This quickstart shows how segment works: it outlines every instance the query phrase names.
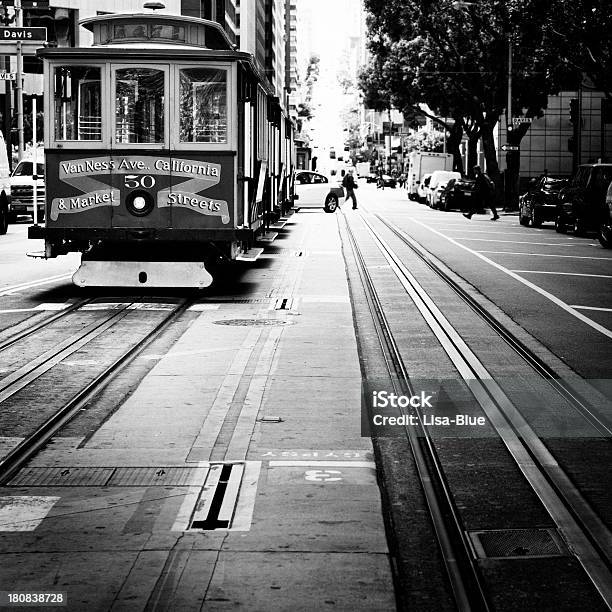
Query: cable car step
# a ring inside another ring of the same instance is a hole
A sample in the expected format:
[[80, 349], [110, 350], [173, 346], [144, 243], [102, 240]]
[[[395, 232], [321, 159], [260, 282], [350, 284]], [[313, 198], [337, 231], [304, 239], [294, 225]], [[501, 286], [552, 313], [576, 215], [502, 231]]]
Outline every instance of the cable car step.
[[259, 237], [258, 236], [258, 241], [261, 242], [270, 243], [274, 241], [278, 236], [278, 232], [266, 232]]
[[262, 254], [264, 250], [263, 248], [252, 248], [247, 251], [241, 253], [236, 256], [236, 261], [250, 261], [248, 262], [256, 261]]

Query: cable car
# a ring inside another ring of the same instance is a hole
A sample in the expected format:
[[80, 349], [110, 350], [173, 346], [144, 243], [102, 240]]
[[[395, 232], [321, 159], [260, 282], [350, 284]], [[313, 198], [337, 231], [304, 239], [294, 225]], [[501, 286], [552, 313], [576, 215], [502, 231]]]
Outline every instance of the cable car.
[[293, 126], [251, 54], [237, 51], [219, 24], [198, 18], [144, 11], [136, 13], [108, 14], [84, 19], [80, 23], [93, 34], [93, 47], [41, 49], [38, 53], [44, 62], [46, 191], [45, 226], [31, 226], [29, 238], [44, 238], [46, 259], [78, 250], [83, 254], [81, 264], [72, 281], [79, 286], [205, 287], [211, 284], [210, 263], [218, 259], [252, 259], [255, 239], [292, 206]]

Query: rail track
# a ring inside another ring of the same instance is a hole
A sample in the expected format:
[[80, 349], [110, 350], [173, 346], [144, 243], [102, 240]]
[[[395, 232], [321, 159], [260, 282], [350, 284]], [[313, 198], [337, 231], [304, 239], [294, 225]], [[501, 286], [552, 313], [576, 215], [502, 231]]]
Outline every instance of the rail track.
[[[525, 478], [542, 503], [608, 608], [612, 611], [612, 534], [497, 382], [455, 329], [370, 220], [376, 219], [407, 246], [462, 299], [542, 379], [547, 381], [552, 391], [560, 395], [602, 436], [610, 436], [610, 428], [577, 392], [558, 378], [553, 371], [446, 274], [420, 246], [400, 229], [378, 215], [369, 216], [362, 213], [350, 224], [345, 216], [345, 227], [355, 258], [389, 376], [398, 394], [413, 394], [410, 379], [372, 277], [367, 267], [362, 249], [351, 226], [360, 222], [431, 329]], [[460, 514], [455, 505], [429, 428], [423, 424], [422, 416], [416, 408], [418, 427], [406, 426], [404, 430], [413, 455], [457, 608], [461, 610], [489, 610], [490, 605], [485, 594], [486, 590], [472, 552]]]
[[[85, 386], [41, 423], [16, 446], [0, 460], [0, 485], [4, 485], [38, 452], [43, 448], [58, 431], [75, 417], [107, 384], [157, 338], [200, 297], [200, 292], [196, 292], [178, 303], [164, 314], [161, 320], [139, 340], [127, 348]], [[127, 302], [124, 306], [110, 313], [100, 321], [96, 321], [0, 381], [0, 404], [7, 399], [36, 380], [68, 356], [74, 353], [89, 342], [111, 328], [128, 314], [131, 305]], [[71, 312], [77, 309], [79, 305], [75, 305]]]

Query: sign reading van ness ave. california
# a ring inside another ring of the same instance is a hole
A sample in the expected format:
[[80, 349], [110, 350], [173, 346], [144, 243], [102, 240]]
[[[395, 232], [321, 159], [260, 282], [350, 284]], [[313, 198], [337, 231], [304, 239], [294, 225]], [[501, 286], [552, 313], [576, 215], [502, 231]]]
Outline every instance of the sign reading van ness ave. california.
[[199, 160], [141, 155], [117, 156], [105, 155], [87, 158], [59, 160], [57, 166], [59, 183], [56, 197], [51, 200], [50, 220], [56, 221], [63, 215], [72, 215], [106, 207], [119, 207], [122, 194], [127, 195], [132, 189], [144, 190], [156, 196], [157, 208], [174, 207], [191, 211], [198, 214], [216, 217], [224, 224], [229, 224], [230, 217], [227, 199], [212, 198], [204, 192], [219, 185], [222, 177], [222, 164]]

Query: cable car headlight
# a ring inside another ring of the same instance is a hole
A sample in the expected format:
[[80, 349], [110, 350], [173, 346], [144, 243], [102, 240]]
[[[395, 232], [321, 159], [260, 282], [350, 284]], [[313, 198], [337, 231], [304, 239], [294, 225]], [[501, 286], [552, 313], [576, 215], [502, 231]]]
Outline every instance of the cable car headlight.
[[140, 190], [130, 193], [126, 199], [126, 208], [133, 216], [145, 216], [151, 213], [154, 207], [154, 199], [152, 195], [145, 191]]

